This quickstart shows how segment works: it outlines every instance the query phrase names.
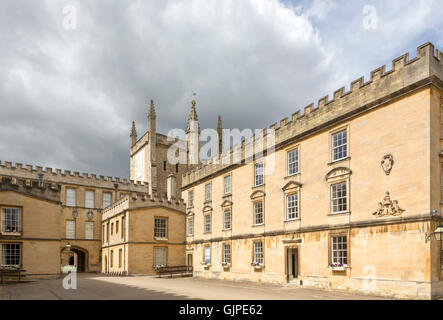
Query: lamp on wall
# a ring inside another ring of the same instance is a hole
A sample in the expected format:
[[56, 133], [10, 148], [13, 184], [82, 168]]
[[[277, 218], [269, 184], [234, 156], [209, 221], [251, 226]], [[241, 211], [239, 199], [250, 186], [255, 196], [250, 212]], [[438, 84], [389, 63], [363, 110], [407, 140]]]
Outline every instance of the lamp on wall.
[[72, 213], [73, 218], [76, 219], [78, 215], [78, 214], [77, 210], [74, 209]]
[[425, 242], [426, 243], [433, 237], [435, 240], [440, 241], [443, 239], [443, 225], [441, 224], [435, 229], [436, 230], [428, 235], [426, 233], [426, 237]]

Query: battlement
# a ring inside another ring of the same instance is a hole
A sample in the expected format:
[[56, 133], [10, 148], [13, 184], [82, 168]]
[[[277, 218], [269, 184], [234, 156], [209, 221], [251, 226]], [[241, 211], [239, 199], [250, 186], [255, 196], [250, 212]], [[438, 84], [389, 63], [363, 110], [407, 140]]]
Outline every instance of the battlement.
[[[372, 71], [368, 81], [361, 77], [351, 82], [349, 92], [343, 86], [334, 92], [331, 101], [329, 95], [319, 99], [316, 106], [312, 103], [303, 108], [303, 114], [299, 111], [294, 112], [291, 116], [269, 126], [269, 130], [275, 130], [275, 145], [276, 149], [291, 140], [311, 134], [316, 131], [334, 124], [350, 116], [373, 108], [393, 98], [437, 79], [441, 82], [443, 78], [443, 53], [435, 49], [434, 45], [429, 42], [417, 47], [417, 56], [411, 59], [407, 53], [393, 60], [391, 70], [387, 71], [384, 65]], [[216, 174], [239, 160], [243, 162], [250, 157], [249, 148], [257, 143], [264, 143], [265, 150], [267, 145], [267, 129], [263, 129], [261, 133], [264, 137], [259, 137], [255, 135], [230, 149], [226, 154], [215, 157], [206, 163], [193, 167], [182, 176], [182, 188], [186, 188], [197, 181]]]
[[157, 196], [151, 196], [146, 194], [138, 195], [136, 193], [132, 193], [127, 195], [103, 209], [102, 220], [106, 220], [127, 210], [145, 208], [151, 208], [159, 206], [179, 211], [185, 213], [186, 206], [183, 199], [174, 199], [170, 201], [166, 198], [161, 197]]
[[4, 176], [0, 176], [0, 191], [13, 191], [51, 201], [61, 203], [60, 193], [61, 189], [61, 184], [47, 182], [40, 180], [35, 180], [29, 179]]
[[115, 177], [105, 176], [93, 174], [74, 172], [67, 170], [44, 168], [40, 166], [24, 165], [20, 163], [4, 162], [0, 161], [0, 176], [7, 176], [32, 180], [37, 181], [41, 180], [56, 183], [80, 185], [91, 187], [114, 189], [117, 184], [118, 189], [124, 191], [147, 192], [147, 184], [126, 179], [122, 179]]

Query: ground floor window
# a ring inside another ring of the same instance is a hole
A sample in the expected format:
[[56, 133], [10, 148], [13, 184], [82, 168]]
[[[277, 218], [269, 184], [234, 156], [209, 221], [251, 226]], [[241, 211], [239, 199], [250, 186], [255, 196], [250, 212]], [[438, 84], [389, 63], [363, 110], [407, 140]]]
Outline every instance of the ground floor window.
[[254, 242], [254, 243], [253, 262], [257, 264], [263, 264], [263, 244], [260, 240], [260, 242]]
[[154, 248], [154, 267], [166, 266], [167, 265], [166, 261], [167, 257], [167, 248], [165, 247]]
[[223, 253], [222, 262], [226, 264], [231, 263], [231, 246], [228, 244], [224, 244], [223, 247]]
[[2, 267], [20, 267], [21, 248], [21, 244], [19, 243], [3, 243], [1, 246], [1, 254], [2, 258], [1, 263]]
[[204, 263], [206, 264], [210, 264], [211, 260], [211, 253], [210, 246], [205, 246], [204, 249]]
[[332, 236], [331, 239], [331, 263], [335, 265], [341, 265], [346, 266], [348, 263], [348, 257], [347, 240], [347, 236]]

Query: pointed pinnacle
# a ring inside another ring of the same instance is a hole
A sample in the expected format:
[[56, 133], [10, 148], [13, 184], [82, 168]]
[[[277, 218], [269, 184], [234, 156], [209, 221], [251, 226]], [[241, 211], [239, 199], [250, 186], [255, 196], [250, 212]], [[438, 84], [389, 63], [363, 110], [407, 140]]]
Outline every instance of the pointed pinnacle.
[[156, 114], [155, 109], [154, 102], [152, 99], [150, 102], [150, 107], [149, 114], [147, 115], [152, 116], [154, 116], [155, 118]]
[[135, 124], [135, 120], [134, 122], [133, 120], [132, 125], [130, 136], [137, 136], [136, 128]]

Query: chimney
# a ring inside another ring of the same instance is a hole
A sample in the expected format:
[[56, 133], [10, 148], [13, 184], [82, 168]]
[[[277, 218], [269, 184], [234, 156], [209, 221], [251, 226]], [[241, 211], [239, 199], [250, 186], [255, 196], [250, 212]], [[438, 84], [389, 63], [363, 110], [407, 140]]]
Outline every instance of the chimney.
[[172, 174], [168, 176], [167, 181], [167, 197], [168, 201], [171, 201], [176, 198], [176, 176], [173, 174]]

